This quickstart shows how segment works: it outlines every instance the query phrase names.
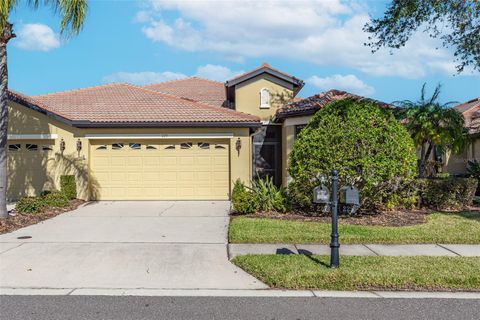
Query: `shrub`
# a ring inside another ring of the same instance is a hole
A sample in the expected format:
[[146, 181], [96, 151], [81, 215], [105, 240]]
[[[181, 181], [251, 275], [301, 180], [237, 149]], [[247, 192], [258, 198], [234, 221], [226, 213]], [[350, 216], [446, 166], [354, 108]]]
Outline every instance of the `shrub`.
[[438, 210], [450, 210], [461, 209], [472, 204], [475, 196], [478, 180], [473, 178], [469, 178], [449, 177], [450, 178], [437, 179], [433, 178], [427, 179], [417, 179], [417, 186], [422, 206], [428, 207]]
[[288, 197], [286, 192], [283, 187], [276, 187], [271, 178], [267, 176], [266, 179], [260, 179], [252, 182], [252, 187], [251, 189], [257, 198], [259, 210], [267, 211], [287, 212], [290, 208]]
[[467, 166], [467, 171], [471, 178], [472, 177], [478, 179], [480, 179], [480, 162], [476, 160], [472, 160], [474, 161], [468, 161]]
[[241, 214], [248, 214], [256, 212], [258, 208], [258, 203], [257, 198], [253, 192], [246, 189], [245, 185], [238, 178], [234, 185], [232, 196], [232, 203], [234, 211]]
[[303, 207], [312, 207], [312, 190], [318, 183], [317, 177], [321, 175], [329, 177], [333, 169], [339, 170], [340, 180], [340, 185], [346, 185], [354, 183], [360, 190], [361, 211], [384, 208], [388, 203], [395, 203], [395, 199], [403, 196], [402, 189], [411, 182], [415, 175], [417, 162], [413, 140], [403, 125], [397, 121], [390, 110], [379, 106], [372, 102], [347, 99], [329, 104], [316, 113], [309, 123], [303, 130], [294, 144], [289, 160], [290, 165], [289, 170], [290, 175], [293, 179], [289, 186], [289, 191], [295, 203]]
[[77, 198], [77, 194], [75, 176], [71, 175], [61, 175], [60, 180], [61, 192], [70, 200]]
[[40, 212], [41, 212], [45, 205], [43, 198], [39, 197], [22, 197], [16, 204], [15, 208], [17, 212], [24, 213], [36, 214]]
[[44, 204], [48, 206], [63, 207], [67, 206], [69, 204], [69, 200], [65, 194], [61, 192], [55, 191], [56, 192], [51, 192], [47, 194], [43, 197]]
[[41, 190], [40, 197], [44, 197], [49, 194], [53, 192], [50, 190], [43, 190], [42, 192]]

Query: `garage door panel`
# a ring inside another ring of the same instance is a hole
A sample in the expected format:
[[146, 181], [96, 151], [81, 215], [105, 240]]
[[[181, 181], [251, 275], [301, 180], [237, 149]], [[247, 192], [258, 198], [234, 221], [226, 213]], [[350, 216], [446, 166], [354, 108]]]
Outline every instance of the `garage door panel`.
[[[111, 150], [112, 141], [99, 141], [92, 144], [92, 155], [90, 165], [92, 174], [98, 185], [98, 198], [106, 200], [167, 199], [171, 200], [220, 199], [229, 199], [229, 158], [228, 144], [211, 141], [204, 143], [189, 141], [162, 141], [134, 141], [142, 145], [140, 149], [129, 148], [131, 141], [123, 142], [125, 147], [118, 150]], [[97, 150], [98, 144], [110, 146], [106, 149]], [[189, 148], [183, 149], [179, 147], [182, 143]], [[225, 147], [218, 149], [215, 145]], [[145, 149], [148, 144], [151, 149]]]

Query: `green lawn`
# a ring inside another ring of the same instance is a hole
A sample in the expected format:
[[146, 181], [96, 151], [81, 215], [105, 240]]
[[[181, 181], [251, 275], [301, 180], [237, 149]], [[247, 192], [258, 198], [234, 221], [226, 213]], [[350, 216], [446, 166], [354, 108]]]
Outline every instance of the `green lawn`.
[[[401, 227], [364, 226], [356, 225], [343, 225], [340, 220], [339, 228], [340, 242], [344, 244], [367, 243], [388, 243], [392, 244], [425, 243], [455, 243], [480, 244], [480, 212], [464, 212], [462, 213], [435, 213], [428, 216], [425, 224]], [[316, 222], [308, 222], [258, 218], [239, 217], [233, 219], [230, 224], [229, 237], [231, 243], [319, 243], [328, 244], [330, 240], [331, 224]]]
[[274, 288], [302, 289], [342, 290], [401, 290], [434, 291], [457, 290], [480, 291], [480, 257], [475, 257], [363, 257], [357, 256], [341, 257], [341, 265], [339, 269], [332, 269], [328, 268], [329, 256], [281, 255], [248, 255], [235, 257], [232, 261], [247, 272]]

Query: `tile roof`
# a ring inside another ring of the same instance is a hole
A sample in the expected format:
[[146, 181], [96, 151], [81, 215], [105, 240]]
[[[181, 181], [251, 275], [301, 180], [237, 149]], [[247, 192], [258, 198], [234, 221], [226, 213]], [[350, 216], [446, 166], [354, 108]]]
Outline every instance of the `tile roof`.
[[11, 98], [22, 101], [64, 118], [75, 123], [89, 123], [93, 125], [110, 124], [127, 125], [163, 125], [196, 126], [201, 125], [210, 126], [231, 124], [241, 126], [249, 126], [259, 124], [259, 118], [255, 116], [190, 100], [132, 85], [123, 83], [116, 83], [106, 85], [82, 89], [29, 97], [11, 91]]
[[278, 121], [291, 116], [298, 116], [314, 114], [318, 110], [326, 105], [331, 102], [348, 98], [352, 98], [360, 100], [372, 101], [382, 106], [389, 107], [390, 105], [386, 103], [376, 100], [360, 96], [343, 91], [334, 89], [329, 91], [317, 94], [310, 97], [295, 101], [282, 107], [277, 110], [275, 118]]
[[224, 84], [220, 82], [205, 79], [197, 77], [191, 77], [183, 79], [169, 81], [143, 86], [146, 88], [160, 92], [173, 95], [184, 98], [205, 103], [216, 106], [222, 106], [226, 99], [226, 90]]
[[465, 119], [465, 124], [470, 134], [480, 133], [480, 97], [475, 98], [464, 103], [458, 105], [453, 108], [462, 113]]

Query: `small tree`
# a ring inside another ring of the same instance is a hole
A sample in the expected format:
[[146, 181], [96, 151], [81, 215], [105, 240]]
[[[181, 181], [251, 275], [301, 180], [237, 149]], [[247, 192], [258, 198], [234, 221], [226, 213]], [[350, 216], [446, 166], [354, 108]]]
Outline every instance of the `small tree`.
[[397, 121], [390, 110], [381, 107], [372, 102], [348, 99], [330, 103], [317, 112], [308, 125], [303, 129], [293, 147], [290, 157], [289, 173], [293, 180], [289, 186], [289, 190], [295, 202], [305, 207], [309, 207], [312, 202], [312, 194], [314, 186], [318, 184], [317, 176], [322, 175], [328, 177], [333, 169], [340, 170], [340, 184], [350, 184], [355, 181], [360, 190], [361, 200], [361, 209], [366, 210], [377, 209], [394, 199], [398, 199], [398, 194], [404, 186], [414, 178], [416, 161], [414, 144], [406, 129]]
[[421, 92], [421, 97], [419, 101], [413, 102], [408, 100], [394, 103], [399, 107], [397, 110], [397, 117], [405, 124], [413, 139], [417, 147], [420, 148], [420, 157], [418, 167], [418, 171], [419, 177], [425, 177], [427, 172], [427, 163], [431, 156], [436, 147], [443, 152], [448, 151], [455, 153], [463, 151], [468, 142], [468, 132], [465, 127], [465, 123], [463, 115], [454, 109], [448, 108], [454, 103], [439, 104], [437, 100], [441, 90], [440, 85], [436, 87], [433, 96], [427, 99], [425, 90], [426, 86], [424, 83]]

